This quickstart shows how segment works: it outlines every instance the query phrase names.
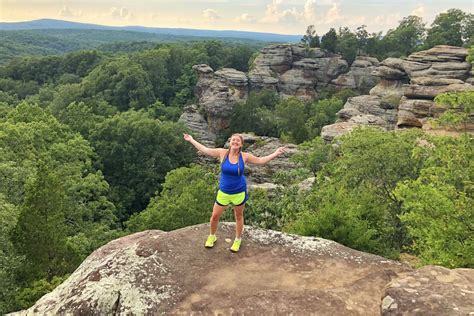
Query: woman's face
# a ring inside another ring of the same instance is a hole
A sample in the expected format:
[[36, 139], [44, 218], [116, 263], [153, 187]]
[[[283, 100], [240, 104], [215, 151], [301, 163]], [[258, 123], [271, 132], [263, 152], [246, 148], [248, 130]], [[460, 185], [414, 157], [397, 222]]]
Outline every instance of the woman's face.
[[243, 146], [241, 138], [237, 135], [235, 135], [231, 137], [230, 143], [230, 147], [233, 149], [239, 149]]

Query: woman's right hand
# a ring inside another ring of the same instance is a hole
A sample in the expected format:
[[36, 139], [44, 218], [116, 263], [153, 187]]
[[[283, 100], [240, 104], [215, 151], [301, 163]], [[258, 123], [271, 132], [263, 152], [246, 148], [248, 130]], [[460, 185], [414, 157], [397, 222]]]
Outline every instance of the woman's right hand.
[[184, 133], [183, 134], [184, 141], [185, 140], [189, 142], [193, 140], [193, 137], [191, 135]]

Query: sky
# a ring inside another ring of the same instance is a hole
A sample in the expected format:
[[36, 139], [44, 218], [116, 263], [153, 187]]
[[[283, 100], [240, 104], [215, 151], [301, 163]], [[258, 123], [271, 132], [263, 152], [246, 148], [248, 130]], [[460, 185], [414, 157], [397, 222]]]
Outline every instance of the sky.
[[387, 31], [396, 27], [401, 19], [409, 15], [416, 15], [422, 17], [429, 27], [436, 15], [451, 8], [456, 8], [468, 13], [474, 13], [474, 0], [421, 0], [417, 1], [405, 0], [361, 0], [357, 1], [345, 0], [197, 0], [76, 0], [0, 0], [0, 22], [13, 22], [47, 18], [115, 26], [137, 25], [153, 27], [165, 27], [265, 32], [285, 34], [304, 34], [307, 26], [313, 24], [319, 36], [325, 33], [332, 27], [337, 28], [347, 26], [353, 30], [359, 26], [366, 25], [369, 32]]

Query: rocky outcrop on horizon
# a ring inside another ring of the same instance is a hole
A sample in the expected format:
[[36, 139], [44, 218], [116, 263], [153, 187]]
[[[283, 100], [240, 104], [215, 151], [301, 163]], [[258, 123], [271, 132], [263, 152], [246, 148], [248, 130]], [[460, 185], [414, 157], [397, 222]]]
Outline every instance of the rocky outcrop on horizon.
[[267, 315], [273, 314], [370, 315], [465, 315], [474, 310], [474, 269], [459, 269], [451, 270], [435, 266], [427, 267], [415, 270], [398, 262], [374, 255], [354, 250], [332, 241], [320, 238], [298, 236], [246, 226], [240, 253], [233, 253], [228, 250], [235, 231], [235, 224], [220, 223], [217, 242], [213, 249], [206, 249], [203, 245], [209, 231], [209, 224], [202, 224], [168, 232], [153, 230], [137, 233], [112, 241], [93, 252], [61, 285], [41, 298], [29, 309], [12, 315], [55, 314], [96, 315], [102, 314], [143, 315], [159, 314], [176, 315], [191, 314], [208, 315], [252, 314]]
[[[324, 127], [321, 134], [326, 141], [330, 141], [334, 138], [349, 131], [358, 125], [375, 125], [387, 130], [398, 128], [415, 127], [426, 129], [430, 129], [429, 119], [438, 116], [445, 111], [446, 107], [435, 103], [433, 98], [442, 93], [474, 90], [474, 86], [468, 82], [472, 82], [471, 64], [465, 61], [468, 52], [465, 48], [442, 45], [427, 50], [414, 53], [405, 59], [395, 58], [388, 58], [381, 62], [373, 73], [380, 77], [380, 82], [370, 90], [369, 95], [349, 98], [344, 107], [338, 114], [338, 122]], [[470, 127], [474, 132], [474, 124]]]

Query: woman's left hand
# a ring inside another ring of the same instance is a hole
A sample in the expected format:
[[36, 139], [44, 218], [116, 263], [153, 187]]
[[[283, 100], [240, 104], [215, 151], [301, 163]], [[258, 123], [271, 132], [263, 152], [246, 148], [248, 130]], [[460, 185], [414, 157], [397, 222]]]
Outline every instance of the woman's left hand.
[[286, 147], [279, 147], [275, 152], [277, 155], [278, 156], [286, 152]]

